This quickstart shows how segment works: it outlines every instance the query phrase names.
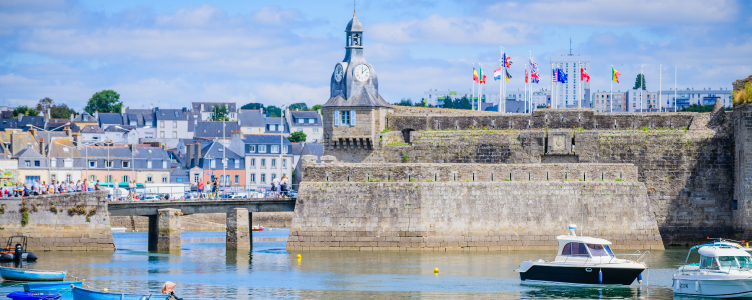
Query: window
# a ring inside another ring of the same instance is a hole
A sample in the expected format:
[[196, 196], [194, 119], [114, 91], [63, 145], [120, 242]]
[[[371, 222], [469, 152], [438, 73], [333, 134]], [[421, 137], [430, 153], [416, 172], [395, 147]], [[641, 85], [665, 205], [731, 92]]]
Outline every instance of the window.
[[199, 174], [194, 174], [194, 183], [198, 183], [199, 181]]
[[260, 160], [261, 162], [261, 167], [264, 168], [266, 167], [266, 159], [262, 159]]
[[130, 162], [128, 161], [122, 161], [121, 164], [122, 168], [129, 168], [130, 166]]
[[123, 175], [121, 179], [123, 180], [120, 182], [126, 182], [126, 183], [130, 181], [130, 177], [127, 175]]
[[283, 149], [284, 149], [284, 153], [289, 153], [290, 151], [290, 147], [289, 145], [285, 145]]
[[183, 183], [183, 181], [184, 183], [183, 178], [176, 178], [176, 182], [181, 183]]
[[145, 132], [145, 138], [153, 138], [153, 132]]
[[65, 179], [66, 177], [66, 182], [72, 182], [72, 175], [70, 174], [66, 174]]
[[613, 255], [607, 245], [593, 244], [586, 244], [589, 249], [592, 256], [613, 256]]
[[285, 168], [286, 168], [286, 159], [282, 159], [282, 167]]
[[165, 161], [162, 162], [162, 167], [163, 169], [167, 169], [167, 162]]
[[147, 181], [148, 183], [152, 183], [152, 180], [153, 178], [151, 174], [147, 175]]
[[219, 152], [223, 152], [224, 148], [222, 147], [218, 147], [217, 150]]
[[209, 166], [213, 169], [216, 168], [216, 160], [211, 160], [211, 166]]
[[241, 168], [240, 167], [240, 160], [235, 160], [234, 163], [234, 167], [237, 169]]
[[165, 122], [164, 121], [160, 121], [160, 128], [165, 128]]
[[67, 168], [72, 168], [73, 166], [73, 160], [71, 159], [64, 159], [64, 167]]
[[113, 175], [106, 175], [106, 181], [109, 182], [113, 182]]
[[225, 175], [225, 177], [224, 184], [226, 185], [230, 185], [230, 175]]
[[162, 183], [167, 183], [168, 181], [168, 180], [167, 176], [163, 176], [162, 179]]
[[266, 153], [266, 145], [259, 145], [258, 148], [258, 153]]
[[581, 256], [588, 256], [588, 253], [585, 244], [581, 243], [574, 242], [570, 242], [565, 245], [562, 251], [562, 255]]
[[177, 138], [177, 132], [172, 132], [172, 138]]
[[313, 119], [308, 119], [308, 123], [311, 124], [315, 123], [315, 119], [311, 118]]
[[341, 118], [340, 116], [341, 124], [344, 125], [350, 125], [350, 111], [340, 111]]
[[302, 124], [302, 122], [303, 124], [305, 120], [303, 119], [298, 119], [298, 123]]
[[91, 168], [95, 168], [96, 166], [96, 161], [89, 161], [89, 167]]
[[152, 161], [147, 161], [147, 168], [151, 169], [152, 167]]
[[40, 167], [41, 165], [39, 160], [35, 160], [34, 164], [35, 166], [36, 167]]
[[57, 159], [54, 159], [54, 158], [50, 160], [51, 164], [51, 167], [56, 168], [57, 166]]
[[279, 153], [280, 149], [279, 145], [271, 145], [271, 148], [270, 146], [271, 153]]
[[63, 147], [63, 151], [65, 152], [69, 152], [69, 148], [67, 147]]
[[305, 130], [302, 128], [296, 128], [295, 130], [301, 132]]
[[112, 161], [105, 161], [105, 167], [108, 168], [112, 168]]
[[317, 128], [313, 128], [312, 132], [313, 130], [313, 133], [318, 133], [319, 131], [319, 129]]
[[235, 184], [239, 184], [240, 178], [240, 176], [238, 175], [234, 175], [234, 182]]
[[26, 160], [25, 163], [25, 167], [30, 167], [30, 162], [31, 164], [30, 160]]
[[251, 158], [250, 165], [251, 167], [255, 168], [256, 164], [256, 160], [254, 157], [252, 160]]
[[271, 174], [271, 178], [272, 182], [276, 177], [276, 174]]
[[255, 145], [247, 145], [247, 153], [252, 153], [256, 151], [256, 149]]
[[260, 179], [262, 183], [266, 183], [266, 174], [261, 174], [260, 177]]
[[161, 133], [160, 131], [160, 138], [164, 138], [165, 136], [165, 134], [163, 130]]
[[177, 128], [178, 126], [177, 125], [177, 121], [173, 121], [173, 128]]
[[700, 265], [700, 269], [715, 269], [715, 270], [719, 269], [717, 262], [716, 262], [714, 257], [701, 256]]
[[96, 182], [96, 175], [90, 175], [89, 177], [90, 181], [94, 182], [95, 180]]
[[251, 178], [250, 176], [250, 181], [254, 183], [256, 182], [256, 174], [250, 174]]
[[276, 167], [276, 159], [271, 159], [271, 167], [274, 168]]

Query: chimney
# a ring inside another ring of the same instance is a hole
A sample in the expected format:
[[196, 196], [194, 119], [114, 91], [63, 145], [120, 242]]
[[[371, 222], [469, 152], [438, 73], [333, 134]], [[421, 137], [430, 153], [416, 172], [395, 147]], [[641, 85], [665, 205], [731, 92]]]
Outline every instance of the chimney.
[[51, 110], [52, 109], [48, 108], [47, 109], [44, 120], [46, 124], [48, 122], [51, 117]]
[[199, 165], [201, 152], [200, 143], [198, 142], [196, 142], [195, 147], [195, 156], [193, 164], [193, 166], [198, 167]]
[[41, 138], [39, 142], [39, 151], [42, 156], [45, 156], [45, 145], [44, 138]]
[[11, 133], [11, 146], [10, 144], [11, 152], [12, 154], [16, 154], [19, 151], [25, 148], [21, 145], [20, 144], [20, 137], [18, 133]]
[[74, 121], [74, 114], [71, 114], [70, 117], [70, 121]]
[[65, 132], [67, 137], [71, 137], [72, 135], [72, 129], [71, 131], [70, 126], [65, 126], [64, 129]]
[[190, 144], [186, 144], [186, 169], [189, 169], [193, 167], [192, 163], [193, 157], [192, 158], [193, 152], [192, 153], [193, 147], [193, 145], [189, 143]]
[[73, 141], [75, 146], [79, 146], [81, 143], [81, 138], [82, 138], [80, 133], [76, 133], [74, 134], [73, 135]]
[[259, 110], [261, 115], [263, 116], [264, 112], [264, 108], [262, 107], [260, 107]]
[[120, 112], [122, 116], [125, 116], [125, 106], [124, 108], [121, 104], [121, 112]]
[[241, 139], [242, 137], [242, 132], [239, 130], [234, 130], [231, 135], [231, 139], [234, 140], [237, 138], [237, 139]]
[[31, 135], [34, 136], [36, 135], [36, 129], [34, 127], [30, 127], [29, 130], [28, 130]]
[[19, 113], [18, 116], [18, 122], [21, 122], [24, 115], [21, 113]]

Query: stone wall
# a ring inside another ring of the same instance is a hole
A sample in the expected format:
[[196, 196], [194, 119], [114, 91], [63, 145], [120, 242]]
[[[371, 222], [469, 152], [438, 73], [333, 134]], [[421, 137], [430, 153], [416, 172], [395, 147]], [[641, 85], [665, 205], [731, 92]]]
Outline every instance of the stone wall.
[[616, 249], [663, 249], [659, 230], [647, 196], [645, 185], [638, 182], [557, 182], [506, 181], [502, 182], [321, 182], [302, 182], [287, 246], [288, 251], [325, 250], [416, 250], [439, 251], [554, 250], [557, 245], [556, 235], [567, 234], [567, 225], [574, 222], [584, 229], [584, 235], [597, 236], [610, 240]]
[[[226, 213], [207, 213], [205, 214], [198, 214], [186, 215], [181, 218], [181, 224], [186, 231], [225, 231]], [[292, 220], [293, 212], [253, 212], [251, 224], [259, 224], [266, 228], [290, 228]], [[148, 230], [148, 217], [144, 216], [111, 216], [112, 227], [124, 227], [128, 231], [138, 231], [142, 232]]]
[[[93, 192], [35, 196], [23, 198], [0, 198], [0, 241], [5, 241], [10, 235], [24, 235], [28, 237], [28, 251], [111, 251], [115, 250], [107, 207], [107, 193], [103, 191]], [[22, 211], [26, 211], [28, 216], [26, 225], [22, 224], [23, 215]]]

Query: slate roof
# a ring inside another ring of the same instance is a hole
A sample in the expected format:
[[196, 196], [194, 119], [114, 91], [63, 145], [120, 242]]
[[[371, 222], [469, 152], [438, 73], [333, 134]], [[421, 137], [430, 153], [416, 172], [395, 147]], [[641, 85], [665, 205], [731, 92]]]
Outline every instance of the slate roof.
[[104, 133], [104, 129], [103, 131], [98, 125], [86, 125], [81, 128], [80, 132], [83, 133], [95, 134]]
[[63, 131], [66, 124], [70, 123], [70, 121], [65, 119], [50, 119], [46, 124], [46, 130]]
[[244, 158], [244, 157], [236, 153], [229, 148], [225, 147], [219, 142], [213, 142], [207, 145], [201, 149], [201, 158], [212, 158], [214, 159], [223, 157], [223, 152], [219, 151], [218, 148], [223, 148], [224, 153], [224, 157], [230, 159], [240, 159]]
[[139, 159], [149, 159], [153, 160], [156, 159], [160, 159], [170, 161], [170, 156], [166, 150], [159, 147], [139, 147], [137, 146], [134, 155], [133, 153], [134, 158]]
[[[124, 132], [128, 131], [133, 130], [137, 127], [130, 125], [118, 125], [110, 124], [113, 126], [108, 126], [107, 128], [102, 131], [107, 132]], [[117, 128], [117, 127], [121, 127], [122, 128]]]
[[367, 88], [363, 88], [358, 92], [354, 92], [348, 101], [342, 97], [343, 96], [338, 95], [331, 98], [322, 106], [326, 107], [332, 106], [355, 107], [392, 107], [379, 95], [373, 95]]
[[[84, 153], [82, 154], [90, 158], [100, 158], [121, 159], [125, 159], [130, 160], [131, 156], [131, 152], [129, 146], [83, 146], [79, 150], [79, 154]], [[109, 150], [109, 156], [108, 153], [108, 148]]]
[[99, 113], [98, 115], [98, 119], [100, 126], [104, 124], [111, 125], [123, 125], [123, 118], [122, 114], [118, 113]]
[[300, 156], [305, 155], [314, 155], [320, 158], [320, 157], [324, 155], [324, 148], [322, 143], [305, 143], [304, 148]]
[[13, 157], [14, 158], [45, 158], [45, 156], [41, 155], [39, 152], [32, 148], [24, 148], [16, 153]]
[[[213, 110], [213, 106], [218, 105], [224, 104], [226, 105], [228, 109], [228, 113], [231, 112], [237, 111], [236, 107], [236, 103], [232, 102], [192, 102], [192, 110], [196, 112], [212, 112]], [[204, 104], [204, 110], [201, 110], [201, 104]]]
[[154, 114], [153, 110], [149, 109], [127, 109], [126, 112], [127, 120], [126, 124], [130, 125], [131, 120], [136, 120], [138, 127], [150, 126], [155, 127], [154, 120]]
[[[321, 121], [320, 116], [318, 112], [312, 111], [291, 111], [292, 122], [291, 126], [310, 126], [319, 127], [322, 125]], [[314, 119], [314, 123], [309, 123], [307, 120], [303, 123], [298, 123], [297, 121], [298, 119]]]
[[30, 124], [37, 127], [41, 128], [45, 125], [45, 121], [43, 116], [38, 116], [34, 117], [24, 116], [20, 122], [18, 122], [18, 127], [21, 128], [26, 128], [23, 130], [28, 130], [29, 127], [25, 125]]
[[363, 27], [361, 23], [356, 17], [355, 13], [354, 11], [353, 17], [346, 27], [346, 32], [363, 32]]
[[[242, 135], [243, 142], [247, 144], [280, 144], [280, 135], [268, 135], [264, 134], [264, 135], [257, 134], [257, 135], [252, 134]], [[283, 145], [293, 145], [287, 138], [282, 138]]]
[[291, 150], [293, 155], [301, 155], [302, 152], [305, 144], [303, 143], [298, 142], [296, 143], [291, 143], [292, 148]]
[[280, 119], [282, 119], [283, 130], [282, 131], [284, 133], [289, 133], [289, 128], [287, 120], [283, 118], [275, 117], [265, 117], [264, 120], [265, 124], [264, 127], [265, 133], [279, 133], [280, 131], [278, 130], [269, 130], [266, 125], [280, 125]]
[[[233, 122], [229, 121], [225, 122], [217, 121], [198, 121], [194, 133], [194, 137], [209, 138], [221, 138], [223, 137], [230, 138], [233, 131], [240, 130], [240, 127], [237, 122]], [[223, 134], [223, 127], [222, 123], [225, 123], [224, 132], [224, 137]]]
[[[96, 118], [88, 113], [89, 112], [82, 112], [84, 113], [80, 114], [74, 118], [73, 122], [98, 122]], [[84, 118], [85, 116], [89, 116], [88, 117], [85, 121]]]
[[156, 116], [157, 120], [177, 120], [186, 121], [189, 119], [188, 116], [187, 112], [186, 112], [181, 109], [160, 109], [156, 111]]
[[37, 131], [34, 136], [37, 142], [38, 142], [43, 138], [46, 143], [49, 143], [52, 139], [54, 137], [67, 137], [67, 133], [60, 131]]
[[262, 115], [260, 110], [251, 110], [241, 109], [238, 118], [240, 122], [240, 126], [249, 127], [265, 127], [264, 115]]
[[187, 113], [188, 117], [188, 132], [194, 132], [195, 130], [195, 124], [198, 122], [196, 121], [201, 121], [201, 114], [197, 112], [189, 112]]

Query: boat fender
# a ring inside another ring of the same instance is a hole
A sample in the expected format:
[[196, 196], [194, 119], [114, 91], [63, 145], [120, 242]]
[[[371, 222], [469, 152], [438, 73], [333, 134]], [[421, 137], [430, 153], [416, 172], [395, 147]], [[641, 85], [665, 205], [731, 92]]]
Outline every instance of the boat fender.
[[641, 284], [642, 282], [642, 274], [640, 274], [642, 273], [638, 274], [638, 284]]
[[699, 281], [696, 281], [695, 284], [695, 291], [698, 292], [699, 292]]
[[598, 274], [599, 284], [601, 284], [603, 283], [603, 274], [601, 270], [599, 270], [599, 276]]

